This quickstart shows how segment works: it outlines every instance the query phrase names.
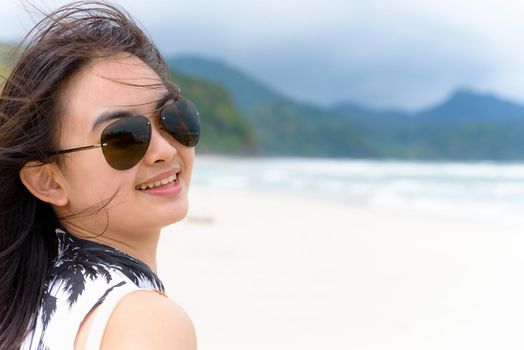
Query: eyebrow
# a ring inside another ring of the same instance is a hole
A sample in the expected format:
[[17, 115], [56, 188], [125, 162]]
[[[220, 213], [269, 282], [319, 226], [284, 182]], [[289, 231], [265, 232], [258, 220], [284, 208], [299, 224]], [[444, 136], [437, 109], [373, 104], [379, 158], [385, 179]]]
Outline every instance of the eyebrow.
[[[112, 120], [119, 119], [130, 116], [135, 114], [128, 111], [122, 110], [118, 110], [112, 111], [102, 113], [94, 122], [92, 126], [92, 132], [99, 126], [102, 124]], [[157, 102], [155, 107], [155, 111], [163, 107], [165, 103], [171, 99], [176, 97], [170, 92], [165, 93]]]

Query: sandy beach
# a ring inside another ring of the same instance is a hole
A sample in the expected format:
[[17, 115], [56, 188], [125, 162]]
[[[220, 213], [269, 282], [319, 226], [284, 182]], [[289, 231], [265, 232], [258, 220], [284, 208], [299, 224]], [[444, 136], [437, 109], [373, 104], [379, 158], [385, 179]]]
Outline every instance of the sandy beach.
[[191, 194], [191, 207], [187, 220], [164, 229], [159, 248], [159, 274], [172, 298], [187, 310], [194, 322], [201, 350], [244, 349], [523, 349], [524, 343], [521, 333], [524, 328], [524, 253], [524, 237], [519, 226], [489, 221], [478, 221], [434, 215], [413, 214], [405, 211], [370, 209], [339, 203], [272, 194], [226, 191], [193, 186]]

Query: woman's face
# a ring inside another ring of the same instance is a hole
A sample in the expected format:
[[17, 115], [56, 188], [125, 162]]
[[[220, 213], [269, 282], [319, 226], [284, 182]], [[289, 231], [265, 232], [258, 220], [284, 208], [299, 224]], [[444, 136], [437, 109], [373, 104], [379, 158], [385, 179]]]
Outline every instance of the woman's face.
[[[143, 115], [151, 120], [152, 128], [151, 142], [145, 155], [137, 165], [127, 170], [117, 170], [112, 168], [105, 159], [101, 148], [65, 154], [60, 165], [65, 183], [64, 188], [69, 200], [66, 206], [55, 208], [59, 217], [75, 214], [89, 208], [93, 208], [62, 223], [65, 227], [76, 233], [91, 236], [104, 232], [104, 237], [118, 240], [130, 235], [140, 236], [159, 231], [162, 227], [182, 219], [187, 213], [189, 188], [195, 149], [183, 146], [166, 133], [158, 129], [158, 118], [153, 118], [157, 103], [169, 93], [156, 73], [137, 57], [126, 53], [111, 57], [97, 59], [73, 77], [66, 87], [63, 100], [65, 114], [62, 120], [59, 144], [60, 150], [99, 144], [102, 130], [114, 120], [104, 122], [94, 128], [95, 122], [100, 116], [117, 111], [130, 115]], [[164, 188], [140, 189], [141, 185], [150, 184], [177, 175], [177, 180]], [[117, 193], [114, 199], [104, 208], [97, 212], [101, 205]]]

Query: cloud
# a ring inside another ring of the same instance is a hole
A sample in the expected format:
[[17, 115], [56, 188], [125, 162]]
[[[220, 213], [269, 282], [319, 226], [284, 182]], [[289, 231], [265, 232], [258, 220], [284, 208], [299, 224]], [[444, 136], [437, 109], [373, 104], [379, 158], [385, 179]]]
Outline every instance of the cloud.
[[[218, 58], [237, 66], [286, 94], [307, 101], [316, 101], [327, 104], [337, 100], [350, 100], [378, 107], [398, 107], [414, 109], [436, 102], [456, 88], [466, 86], [490, 91], [524, 100], [524, 48], [520, 43], [520, 33], [524, 33], [524, 4], [519, 0], [507, 0], [503, 2], [492, 0], [366, 0], [312, 0], [308, 1], [288, 0], [247, 1], [237, 0], [194, 0], [190, 2], [150, 0], [145, 2], [122, 0], [118, 1], [140, 21], [166, 54], [195, 53]], [[7, 0], [0, 13], [4, 37], [14, 36], [20, 28], [28, 27], [25, 14], [14, 6], [15, 0]], [[66, 1], [45, 1], [51, 8]]]
[[313, 87], [316, 100], [326, 104], [343, 98], [379, 107], [398, 106], [411, 109], [419, 108], [443, 98], [453, 89], [464, 86], [497, 91], [507, 95], [522, 81], [507, 73], [521, 66], [522, 53], [514, 45], [517, 33], [523, 32], [518, 9], [523, 7], [516, 1], [509, 1], [506, 7], [495, 1], [407, 1], [380, 1], [311, 1], [306, 4], [297, 2], [266, 2], [264, 6], [253, 6], [248, 2], [225, 1], [220, 10], [207, 7], [199, 16], [189, 15], [191, 8], [186, 6], [185, 20], [178, 25], [160, 21], [161, 28], [155, 32], [169, 32], [164, 28], [176, 28], [170, 40], [158, 38], [165, 51], [182, 52], [194, 51], [221, 58], [243, 68], [272, 86], [303, 100], [310, 100]]

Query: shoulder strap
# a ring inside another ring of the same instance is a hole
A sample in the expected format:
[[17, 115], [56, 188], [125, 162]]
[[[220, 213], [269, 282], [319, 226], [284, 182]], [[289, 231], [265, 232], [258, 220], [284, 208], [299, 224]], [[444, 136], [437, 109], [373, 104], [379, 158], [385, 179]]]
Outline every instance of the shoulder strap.
[[127, 284], [120, 287], [108, 294], [104, 301], [97, 307], [97, 311], [89, 330], [85, 350], [99, 350], [107, 323], [115, 307], [124, 296], [131, 292], [138, 290], [146, 290], [133, 285], [127, 285]]

